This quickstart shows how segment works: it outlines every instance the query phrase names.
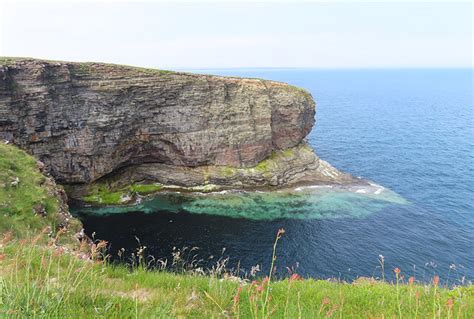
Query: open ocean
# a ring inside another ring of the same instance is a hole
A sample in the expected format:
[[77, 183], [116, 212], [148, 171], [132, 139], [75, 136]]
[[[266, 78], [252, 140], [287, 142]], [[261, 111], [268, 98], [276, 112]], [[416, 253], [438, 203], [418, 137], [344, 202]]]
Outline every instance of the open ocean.
[[92, 210], [76, 209], [75, 213], [82, 219], [89, 234], [95, 232], [95, 237], [110, 241], [112, 253], [123, 247], [130, 253], [138, 245], [135, 236], [146, 246], [148, 254], [163, 258], [172, 256], [173, 248], [200, 247], [187, 254], [189, 258], [202, 259], [201, 264], [209, 268], [220, 256], [229, 257], [229, 267], [240, 267], [243, 274], [257, 264], [267, 273], [271, 257], [273, 240], [278, 229], [283, 227], [286, 231], [278, 246], [277, 271], [284, 276], [287, 267], [293, 267], [301, 276], [350, 280], [360, 276], [381, 277], [379, 254], [384, 256], [386, 278], [393, 278], [393, 268], [399, 267], [403, 274], [427, 282], [437, 273], [446, 284], [474, 281], [474, 128], [473, 69], [343, 70], [293, 69], [235, 69], [231, 70], [201, 70], [200, 73], [262, 78], [286, 82], [309, 90], [317, 102], [316, 125], [307, 138], [319, 156], [341, 170], [370, 180], [385, 187], [386, 200], [329, 190], [297, 191], [293, 194], [226, 194], [221, 197], [210, 195], [191, 200], [175, 196], [162, 196], [127, 213], [120, 213], [113, 209], [91, 214]]

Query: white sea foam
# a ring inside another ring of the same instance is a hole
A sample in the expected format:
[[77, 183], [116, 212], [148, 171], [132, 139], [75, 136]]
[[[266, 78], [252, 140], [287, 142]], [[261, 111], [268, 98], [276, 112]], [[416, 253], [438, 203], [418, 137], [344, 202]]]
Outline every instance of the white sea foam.
[[378, 195], [385, 189], [383, 187], [378, 189], [373, 193], [377, 195]]
[[312, 189], [329, 188], [333, 188], [333, 185], [311, 185], [307, 186], [303, 186], [295, 188], [294, 191], [302, 191], [308, 189]]

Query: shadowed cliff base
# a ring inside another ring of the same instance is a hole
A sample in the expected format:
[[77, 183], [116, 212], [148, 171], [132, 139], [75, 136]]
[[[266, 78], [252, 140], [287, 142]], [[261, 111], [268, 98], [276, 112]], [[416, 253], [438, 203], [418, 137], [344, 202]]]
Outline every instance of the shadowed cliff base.
[[369, 185], [368, 182], [340, 172], [328, 163], [319, 159], [308, 145], [304, 143], [296, 147], [282, 151], [273, 152], [271, 156], [251, 168], [239, 168], [227, 166], [206, 166], [192, 167], [174, 166], [158, 163], [149, 163], [125, 167], [90, 184], [68, 185], [67, 190], [72, 198], [86, 202], [98, 204], [124, 204], [139, 201], [142, 196], [158, 192], [193, 192], [204, 193], [219, 192], [227, 190], [265, 191], [288, 190], [296, 186], [327, 185]]

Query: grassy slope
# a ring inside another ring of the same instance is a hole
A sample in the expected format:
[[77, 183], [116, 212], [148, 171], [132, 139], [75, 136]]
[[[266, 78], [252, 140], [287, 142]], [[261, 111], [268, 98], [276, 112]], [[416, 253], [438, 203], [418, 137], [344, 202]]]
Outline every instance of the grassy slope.
[[[315, 318], [320, 317], [341, 318], [399, 317], [440, 318], [472, 318], [474, 314], [474, 286], [446, 289], [431, 285], [401, 283], [397, 285], [370, 280], [360, 280], [354, 284], [338, 283], [319, 280], [288, 280], [272, 282], [268, 284], [244, 282], [234, 278], [222, 279], [222, 276], [202, 276], [190, 273], [179, 274], [162, 271], [148, 271], [140, 266], [132, 272], [123, 267], [111, 266], [94, 257], [100, 255], [101, 244], [91, 246], [72, 244], [67, 235], [49, 236], [38, 231], [44, 226], [54, 224], [54, 212], [58, 207], [57, 199], [43, 188], [44, 178], [36, 167], [36, 161], [25, 153], [12, 146], [0, 144], [0, 225], [2, 234], [0, 238], [0, 317], [79, 317], [84, 318], [101, 316], [126, 318], [193, 317], [229, 317], [240, 318], [264, 317]], [[47, 218], [32, 214], [32, 205], [42, 202], [48, 210]], [[11, 180], [17, 176], [21, 182], [15, 187], [11, 186]], [[11, 236], [7, 229], [13, 230], [17, 236]], [[32, 231], [39, 235], [32, 238]]]
[[319, 280], [285, 280], [270, 283], [269, 297], [264, 317], [262, 314], [267, 285], [259, 292], [262, 282], [255, 284], [229, 279], [191, 274], [174, 274], [162, 271], [147, 271], [141, 267], [131, 272], [123, 267], [114, 267], [98, 261], [94, 262], [79, 259], [76, 252], [66, 252], [60, 247], [42, 247], [33, 244], [21, 245], [16, 241], [4, 242], [0, 249], [0, 274], [4, 277], [0, 281], [0, 315], [19, 315], [31, 317], [36, 315], [86, 317], [94, 316], [155, 318], [164, 317], [194, 317], [205, 318], [225, 316], [248, 318], [259, 317], [279, 318], [290, 317], [315, 318], [319, 317], [344, 318], [397, 317], [426, 318], [472, 318], [474, 314], [474, 287], [462, 287], [449, 290], [431, 285], [427, 286], [403, 284], [396, 285], [368, 280], [361, 280], [353, 284], [336, 283]]
[[[16, 147], [0, 142], [0, 232], [11, 231], [16, 235], [23, 235], [29, 232], [34, 232], [47, 226], [55, 229], [59, 220], [60, 208], [60, 203], [56, 193], [57, 187], [54, 183], [43, 175], [39, 170], [35, 159]], [[45, 217], [35, 214], [32, 208], [36, 205], [45, 208]]]

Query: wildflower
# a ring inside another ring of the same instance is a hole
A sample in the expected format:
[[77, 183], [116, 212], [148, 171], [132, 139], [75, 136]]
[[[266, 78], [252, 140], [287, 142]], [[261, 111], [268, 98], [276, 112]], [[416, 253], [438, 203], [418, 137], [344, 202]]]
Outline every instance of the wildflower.
[[262, 283], [262, 287], [266, 285], [269, 281], [269, 277], [267, 276], [263, 279]]
[[413, 285], [415, 279], [412, 275], [410, 278], [409, 276], [409, 284], [412, 285]]
[[6, 232], [3, 236], [3, 237], [0, 242], [1, 246], [2, 246], [9, 242], [13, 237], [13, 233], [10, 231]]
[[62, 255], [64, 253], [64, 249], [63, 247], [59, 247], [54, 251], [53, 255], [56, 257]]
[[332, 316], [336, 310], [337, 310], [338, 306], [337, 304], [334, 304], [332, 308], [328, 310], [326, 314], [326, 318], [332, 317]]
[[106, 248], [106, 247], [108, 243], [107, 241], [103, 240], [101, 240], [97, 245], [97, 249], [99, 250], [105, 248]]
[[449, 298], [446, 303], [446, 307], [450, 310], [454, 307], [453, 306], [454, 303], [452, 298]]
[[234, 297], [234, 306], [235, 306], [239, 303], [240, 299], [240, 295], [242, 291], [242, 286], [239, 286], [236, 293]]
[[322, 301], [322, 305], [324, 306], [329, 304], [330, 303], [330, 299], [328, 297], [324, 297]]
[[385, 278], [385, 270], [384, 265], [385, 267], [384, 260], [384, 256], [381, 254], [379, 254], [379, 261], [378, 259], [381, 269], [381, 273], [382, 279], [384, 282]]
[[36, 244], [40, 239], [42, 235], [41, 232], [40, 234], [33, 238], [32, 243], [32, 245], [36, 245]]
[[254, 277], [257, 273], [258, 272], [262, 271], [261, 270], [259, 265], [255, 265], [257, 266], [253, 266], [251, 267], [250, 276]]
[[415, 297], [417, 300], [420, 299], [420, 298], [422, 294], [422, 292], [418, 290], [417, 292], [416, 290]]
[[439, 276], [435, 275], [433, 278], [433, 285], [436, 286], [439, 284]]
[[296, 273], [293, 273], [289, 279], [290, 282], [294, 281], [298, 281], [302, 280], [301, 276]]
[[279, 240], [284, 233], [285, 233], [285, 229], [284, 228], [281, 228], [278, 230], [277, 237]]
[[59, 236], [66, 233], [67, 232], [67, 228], [65, 227], [61, 227], [58, 231], [57, 236]]
[[397, 278], [400, 273], [400, 270], [398, 267], [394, 269], [394, 273], [396, 274]]

